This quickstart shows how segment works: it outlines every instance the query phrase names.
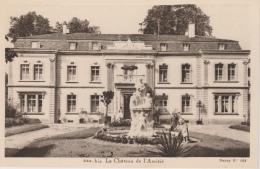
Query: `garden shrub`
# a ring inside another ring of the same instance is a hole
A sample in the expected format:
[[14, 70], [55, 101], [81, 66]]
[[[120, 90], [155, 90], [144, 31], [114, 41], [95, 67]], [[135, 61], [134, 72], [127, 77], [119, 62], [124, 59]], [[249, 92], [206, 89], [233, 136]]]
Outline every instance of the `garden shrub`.
[[125, 126], [123, 127], [127, 126], [131, 126], [131, 121], [130, 120], [122, 119], [118, 119], [120, 120], [116, 120], [111, 123], [111, 127], [118, 127]]
[[17, 110], [16, 109], [10, 102], [10, 100], [6, 101], [5, 102], [5, 117], [8, 118], [16, 118], [17, 114]]

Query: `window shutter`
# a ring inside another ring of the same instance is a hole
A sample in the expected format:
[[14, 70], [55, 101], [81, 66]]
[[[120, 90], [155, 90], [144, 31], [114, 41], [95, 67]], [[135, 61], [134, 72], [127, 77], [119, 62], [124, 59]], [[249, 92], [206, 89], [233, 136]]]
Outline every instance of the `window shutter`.
[[101, 43], [98, 43], [98, 50], [101, 50]]
[[89, 42], [89, 50], [92, 50], [92, 42]]

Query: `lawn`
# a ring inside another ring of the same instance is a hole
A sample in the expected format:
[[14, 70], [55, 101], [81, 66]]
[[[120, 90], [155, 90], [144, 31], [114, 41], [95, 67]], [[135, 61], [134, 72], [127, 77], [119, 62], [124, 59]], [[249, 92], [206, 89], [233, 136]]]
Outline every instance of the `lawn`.
[[27, 125], [18, 126], [14, 126], [9, 128], [5, 128], [5, 137], [6, 137], [18, 134], [29, 132], [42, 129], [50, 127], [48, 125], [42, 124], [25, 124]]
[[246, 125], [238, 124], [237, 125], [233, 125], [229, 127], [232, 129], [241, 130], [241, 131], [250, 132], [250, 126]]
[[[21, 150], [15, 152], [12, 156], [19, 157], [112, 157], [154, 157], [159, 156], [147, 151], [157, 151], [156, 145], [147, 145], [127, 144], [107, 142], [91, 138], [100, 128], [90, 128], [75, 132], [67, 133], [37, 141], [24, 148]], [[238, 141], [231, 139], [200, 133], [194, 132], [190, 132], [190, 135], [193, 140], [199, 140], [194, 143], [190, 143], [185, 145], [187, 147], [195, 146], [191, 151], [190, 157], [249, 157], [249, 144], [244, 142]], [[16, 150], [7, 150], [7, 154]]]

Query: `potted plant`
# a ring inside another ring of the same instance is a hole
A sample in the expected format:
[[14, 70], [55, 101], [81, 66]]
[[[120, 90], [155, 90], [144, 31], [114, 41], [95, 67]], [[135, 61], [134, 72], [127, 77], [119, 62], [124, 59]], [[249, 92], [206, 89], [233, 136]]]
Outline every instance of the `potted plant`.
[[108, 121], [106, 122], [111, 123], [111, 116], [108, 116], [108, 106], [111, 102], [114, 96], [114, 92], [110, 90], [111, 91], [104, 91], [102, 96], [101, 94], [101, 102], [103, 102], [103, 104], [104, 104], [106, 108], [105, 121]]
[[199, 119], [197, 121], [197, 125], [202, 125], [203, 123], [202, 122], [201, 113], [201, 109], [203, 106], [202, 102], [199, 100], [197, 104], [197, 106], [199, 109]]
[[87, 112], [88, 111], [84, 111], [86, 110], [82, 108], [79, 116], [79, 123], [83, 124], [84, 122], [85, 124], [85, 120]]

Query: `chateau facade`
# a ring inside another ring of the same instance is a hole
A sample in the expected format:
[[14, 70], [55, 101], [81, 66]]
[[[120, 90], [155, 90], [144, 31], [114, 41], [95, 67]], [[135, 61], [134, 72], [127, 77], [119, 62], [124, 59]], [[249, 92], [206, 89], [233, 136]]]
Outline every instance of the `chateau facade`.
[[129, 100], [135, 90], [134, 85], [141, 78], [147, 87], [147, 92], [154, 91], [159, 98], [160, 116], [161, 121], [170, 119], [169, 113], [179, 111], [183, 117], [191, 122], [195, 122], [200, 116], [204, 124], [221, 123], [235, 123], [243, 121], [249, 110], [248, 97], [248, 67], [250, 50], [242, 50], [237, 41], [230, 40], [196, 36], [194, 25], [190, 24], [188, 35], [165, 35], [121, 34], [105, 34], [67, 33], [65, 24], [63, 33], [57, 33], [19, 38], [14, 47], [19, 57], [9, 64], [8, 83], [8, 97], [12, 98], [13, 102], [19, 105], [19, 110], [28, 116], [50, 122], [56, 122], [62, 117], [74, 122], [78, 122], [80, 112], [85, 111], [92, 114], [105, 112], [105, 108], [100, 100], [103, 91], [114, 90], [114, 98], [108, 109], [108, 114], [113, 120], [122, 106], [124, 119], [130, 119]]

